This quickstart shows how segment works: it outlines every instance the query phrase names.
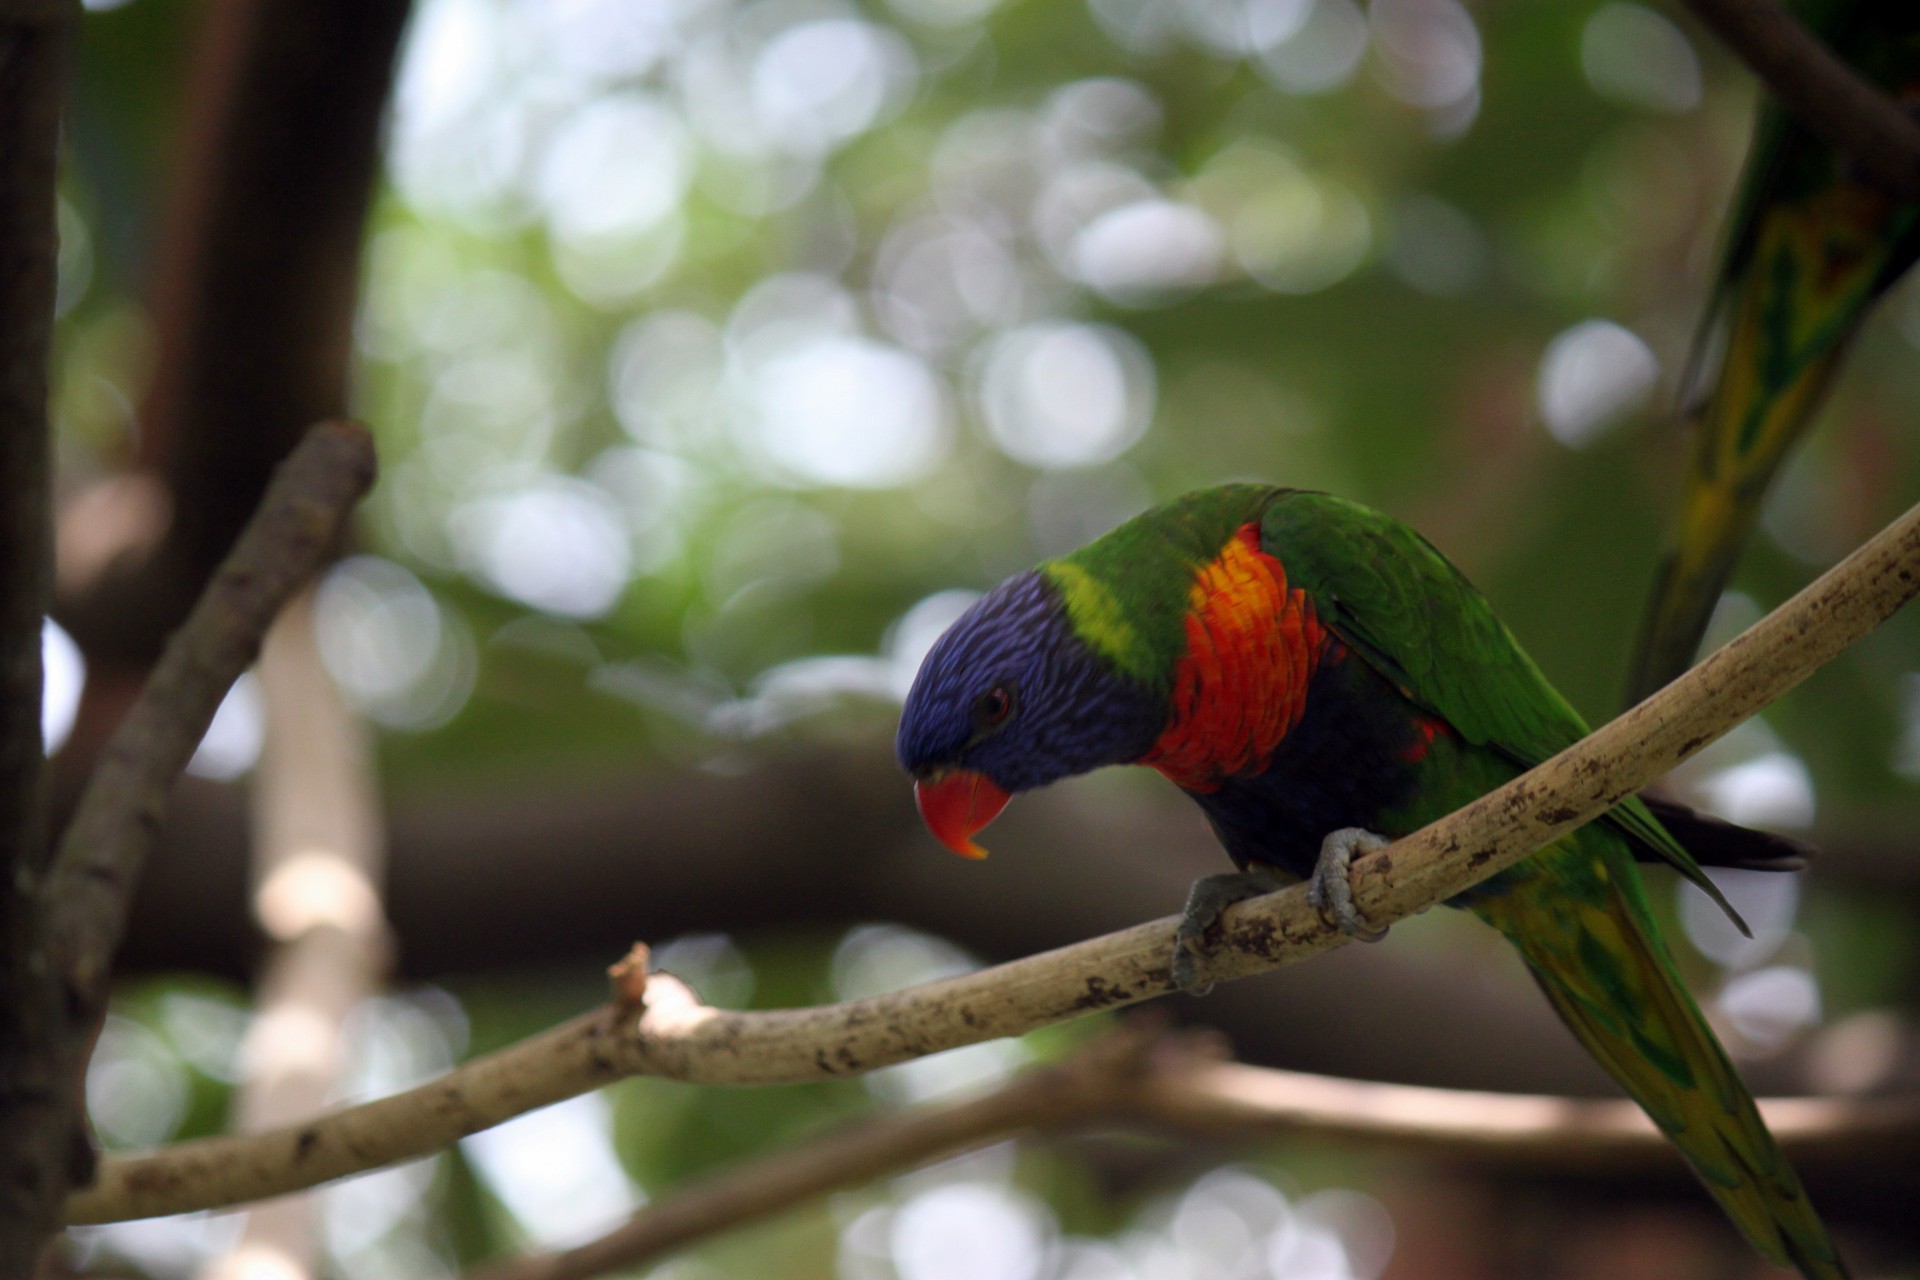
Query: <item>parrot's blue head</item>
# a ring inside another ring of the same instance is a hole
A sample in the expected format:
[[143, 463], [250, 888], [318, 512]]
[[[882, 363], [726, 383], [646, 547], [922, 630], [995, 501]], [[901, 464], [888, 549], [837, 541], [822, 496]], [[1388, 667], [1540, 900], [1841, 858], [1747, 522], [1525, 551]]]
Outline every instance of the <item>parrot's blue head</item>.
[[1116, 670], [1076, 633], [1059, 594], [1043, 574], [1033, 570], [1007, 580], [976, 603], [946, 631], [927, 654], [907, 698], [895, 746], [901, 765], [916, 778], [916, 797], [930, 829], [945, 845], [969, 856], [984, 856], [970, 837], [995, 816], [1011, 794], [1106, 765], [1136, 760], [1150, 750], [1166, 719], [1165, 702]]

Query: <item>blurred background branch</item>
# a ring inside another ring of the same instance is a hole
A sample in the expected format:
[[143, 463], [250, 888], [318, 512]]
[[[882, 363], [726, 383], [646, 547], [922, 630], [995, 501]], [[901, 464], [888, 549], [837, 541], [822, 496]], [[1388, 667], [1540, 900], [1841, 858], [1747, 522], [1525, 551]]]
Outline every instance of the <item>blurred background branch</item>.
[[[240, 1051], [245, 1073], [234, 1103], [232, 1127], [241, 1132], [274, 1129], [319, 1113], [342, 1085], [348, 1050], [343, 1033], [355, 1009], [380, 988], [391, 948], [381, 906], [385, 842], [365, 730], [343, 703], [318, 656], [310, 590], [292, 600], [268, 633], [256, 674], [266, 733], [252, 787], [254, 817], [253, 916], [272, 944], [257, 979], [256, 1014]], [[293, 1196], [251, 1206], [238, 1245], [206, 1271], [210, 1277], [244, 1280], [265, 1271], [288, 1278], [318, 1275], [322, 1266], [316, 1206], [311, 1197]]]
[[1770, 91], [1815, 133], [1845, 155], [1858, 172], [1904, 201], [1920, 201], [1920, 124], [1894, 99], [1862, 78], [1829, 50], [1777, 0], [1683, 0], [1687, 8], [1754, 69]]
[[[1150, 1129], [1181, 1140], [1208, 1135], [1233, 1144], [1304, 1135], [1433, 1151], [1448, 1164], [1524, 1170], [1535, 1176], [1600, 1168], [1635, 1171], [1676, 1167], [1672, 1149], [1637, 1107], [1628, 1102], [1456, 1091], [1335, 1079], [1230, 1063], [1197, 1037], [1160, 1037], [1136, 1028], [1101, 1037], [1058, 1063], [1028, 1069], [982, 1098], [922, 1107], [850, 1127], [674, 1191], [612, 1231], [576, 1248], [480, 1268], [470, 1280], [579, 1280], [640, 1264], [826, 1194], [1034, 1131], [1061, 1134], [1112, 1127]], [[1799, 1166], [1837, 1161], [1860, 1167], [1901, 1161], [1920, 1137], [1920, 1098], [1768, 1099], [1762, 1103], [1769, 1125]]]
[[477, 1271], [472, 1280], [574, 1280], [636, 1265], [705, 1237], [780, 1211], [838, 1188], [857, 1185], [1034, 1129], [1067, 1130], [1118, 1118], [1151, 1056], [1168, 1050], [1152, 1033], [1135, 1028], [1105, 1035], [1059, 1062], [1027, 1069], [981, 1098], [925, 1106], [844, 1129], [739, 1168], [725, 1170], [697, 1185], [677, 1190], [668, 1200], [642, 1210], [612, 1232], [565, 1252], [516, 1259]]
[[346, 416], [358, 268], [379, 162], [380, 121], [390, 92], [395, 52], [408, 10], [407, 0], [352, 0], [344, 4], [272, 0], [213, 0], [179, 16], [197, 31], [185, 77], [186, 99], [154, 231], [147, 291], [155, 346], [129, 454], [114, 473], [67, 495], [63, 508], [57, 615], [88, 655], [92, 670], [59, 773], [69, 791], [120, 716], [169, 632], [179, 623], [259, 500], [272, 470], [312, 423]]

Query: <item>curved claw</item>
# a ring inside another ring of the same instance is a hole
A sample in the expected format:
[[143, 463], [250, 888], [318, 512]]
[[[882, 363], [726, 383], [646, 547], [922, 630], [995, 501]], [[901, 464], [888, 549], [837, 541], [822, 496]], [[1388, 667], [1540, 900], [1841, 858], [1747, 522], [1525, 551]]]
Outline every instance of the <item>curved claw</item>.
[[1226, 908], [1237, 902], [1279, 889], [1282, 883], [1270, 872], [1257, 866], [1247, 871], [1212, 875], [1199, 878], [1192, 885], [1180, 924], [1176, 931], [1170, 967], [1174, 982], [1190, 995], [1205, 996], [1214, 984], [1203, 972], [1208, 949], [1206, 934], [1218, 921]]
[[1387, 937], [1387, 928], [1375, 928], [1366, 923], [1353, 902], [1350, 873], [1352, 859], [1356, 854], [1373, 852], [1392, 843], [1386, 838], [1361, 828], [1343, 828], [1326, 835], [1308, 889], [1309, 902], [1346, 935], [1365, 942], [1377, 942]]

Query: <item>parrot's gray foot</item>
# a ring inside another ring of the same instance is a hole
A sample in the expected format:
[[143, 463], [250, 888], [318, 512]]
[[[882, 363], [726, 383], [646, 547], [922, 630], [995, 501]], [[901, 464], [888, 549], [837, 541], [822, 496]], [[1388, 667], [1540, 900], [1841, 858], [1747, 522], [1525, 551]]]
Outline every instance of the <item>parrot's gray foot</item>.
[[1326, 835], [1308, 887], [1308, 901], [1346, 935], [1367, 942], [1378, 942], [1387, 936], [1387, 928], [1376, 929], [1366, 923], [1353, 903], [1350, 875], [1351, 861], [1356, 854], [1373, 852], [1391, 843], [1387, 838], [1361, 828], [1344, 828]]
[[1173, 980], [1190, 995], [1204, 996], [1214, 984], [1204, 975], [1203, 966], [1207, 948], [1205, 936], [1227, 908], [1237, 902], [1277, 890], [1285, 886], [1274, 874], [1262, 868], [1256, 867], [1248, 871], [1216, 874], [1199, 878], [1193, 883], [1176, 936], [1171, 961]]

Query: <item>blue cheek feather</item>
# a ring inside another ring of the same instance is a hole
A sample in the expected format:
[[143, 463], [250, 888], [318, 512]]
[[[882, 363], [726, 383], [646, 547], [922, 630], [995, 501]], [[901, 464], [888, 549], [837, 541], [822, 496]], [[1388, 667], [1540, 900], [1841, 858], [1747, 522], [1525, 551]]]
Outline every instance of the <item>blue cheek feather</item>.
[[[1165, 721], [1164, 701], [1113, 670], [1074, 634], [1062, 603], [1053, 588], [1035, 571], [1002, 582], [955, 623], [930, 650], [908, 696], [895, 746], [904, 769], [917, 775], [933, 768], [964, 768], [983, 773], [1008, 792], [1026, 790], [1102, 766], [1136, 760], [1150, 748]], [[998, 684], [1015, 690], [1016, 708], [1003, 725], [984, 729], [976, 724], [974, 708], [981, 695]]]

